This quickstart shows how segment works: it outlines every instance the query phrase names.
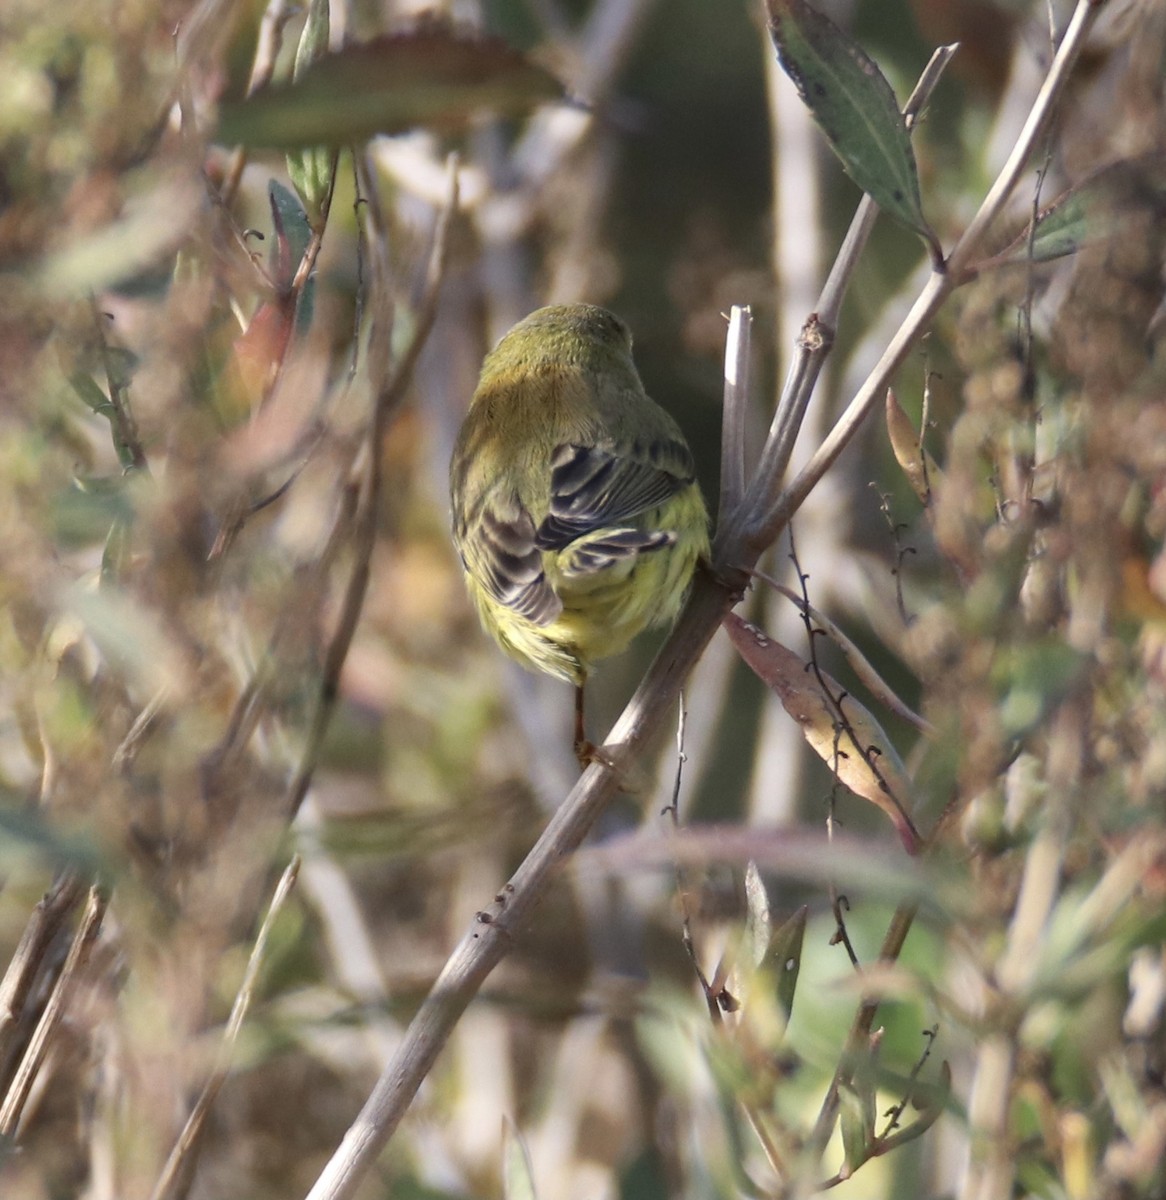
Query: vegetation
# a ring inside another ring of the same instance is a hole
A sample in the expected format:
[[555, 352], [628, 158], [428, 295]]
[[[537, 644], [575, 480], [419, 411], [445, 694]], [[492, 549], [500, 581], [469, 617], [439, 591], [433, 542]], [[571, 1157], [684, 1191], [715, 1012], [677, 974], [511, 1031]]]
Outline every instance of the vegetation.
[[[152, 0], [14, 1], [0, 19], [0, 514], [1, 780], [0, 1195], [22, 1199], [533, 1195], [1145, 1198], [1166, 1196], [1166, 407], [1162, 356], [1166, 14], [1149, 0], [770, 3], [492, 1], [419, 17], [402, 5]], [[587, 732], [605, 752], [580, 778], [572, 753], [570, 688], [522, 673], [480, 635], [449, 539], [446, 464], [485, 350], [541, 303], [587, 301], [613, 308], [632, 328], [645, 385], [683, 424], [717, 520], [713, 553], [674, 632], [597, 672]]]

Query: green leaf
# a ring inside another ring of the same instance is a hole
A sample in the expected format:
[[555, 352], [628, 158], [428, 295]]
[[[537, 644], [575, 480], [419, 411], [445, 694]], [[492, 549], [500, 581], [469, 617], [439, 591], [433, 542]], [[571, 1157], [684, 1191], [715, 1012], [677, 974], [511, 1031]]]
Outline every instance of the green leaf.
[[330, 7], [329, 0], [309, 0], [305, 21], [297, 48], [293, 70], [293, 79], [299, 79], [308, 67], [327, 53], [330, 33], [329, 11]]
[[286, 150], [306, 146], [341, 146], [377, 135], [401, 132], [420, 125], [461, 128], [484, 111], [519, 115], [541, 102], [562, 97], [562, 87], [552, 75], [498, 39], [471, 37], [441, 27], [379, 38], [319, 57], [295, 81], [262, 88], [246, 99], [221, 105], [217, 141]]
[[1051, 636], [1000, 652], [991, 670], [991, 677], [1001, 697], [997, 707], [997, 717], [1007, 737], [1021, 736], [1035, 728], [1070, 691], [1078, 685], [1089, 666], [1089, 657]]
[[927, 1132], [947, 1107], [951, 1091], [951, 1069], [948, 1061], [941, 1064], [937, 1081], [929, 1084], [917, 1081], [912, 1092], [912, 1104], [921, 1115], [904, 1128], [878, 1141], [877, 1151], [881, 1155], [917, 1139]]
[[[269, 185], [269, 201], [271, 209], [274, 235], [270, 256], [270, 268], [272, 277], [285, 295], [273, 302], [272, 309], [274, 313], [283, 313], [283, 303], [306, 252], [312, 236], [312, 229], [308, 215], [296, 194], [273, 179]], [[315, 276], [311, 275], [304, 281], [299, 301], [295, 311], [297, 333], [302, 334], [309, 328], [314, 310]], [[331, 161], [330, 170], [336, 170], [332, 152], [318, 147], [304, 153], [328, 157]]]
[[808, 915], [808, 906], [802, 906], [780, 927], [773, 934], [769, 949], [769, 961], [777, 975], [777, 997], [779, 1004], [788, 1020], [792, 1011], [799, 974], [804, 937]]
[[91, 835], [67, 832], [57, 827], [42, 810], [29, 808], [25, 798], [3, 785], [0, 789], [0, 868], [6, 872], [27, 868], [31, 854], [36, 853], [59, 868], [72, 868], [86, 878], [114, 871], [113, 863], [102, 860], [100, 849]]
[[510, 1119], [506, 1117], [503, 1122], [504, 1141], [503, 1158], [503, 1180], [505, 1200], [537, 1200], [537, 1193], [534, 1182], [532, 1167], [527, 1147], [521, 1134]]
[[[337, 164], [337, 151], [323, 146], [305, 146], [289, 151], [286, 159], [289, 177], [301, 198], [313, 224], [320, 218], [332, 190]], [[329, 44], [329, 0], [309, 0], [307, 15], [297, 48], [292, 76], [293, 81], [300, 79], [308, 68], [327, 53]]]
[[1119, 232], [1131, 212], [1141, 206], [1149, 206], [1160, 214], [1166, 206], [1166, 187], [1161, 162], [1132, 162], [1124, 161], [1102, 168], [1062, 195], [1037, 216], [1034, 232], [1032, 224], [993, 261], [1010, 263], [1027, 261], [1046, 262], [1073, 254], [1088, 245], [1107, 240]]
[[337, 168], [338, 151], [324, 146], [313, 146], [289, 151], [286, 156], [288, 175], [311, 217], [314, 224], [322, 215], [327, 198], [331, 192]]
[[275, 179], [269, 183], [269, 200], [272, 216], [274, 235], [270, 258], [270, 265], [272, 277], [280, 288], [289, 288], [311, 239], [311, 229], [307, 214], [298, 197]]
[[80, 399], [96, 414], [108, 417], [113, 411], [113, 406], [107, 395], [90, 375], [82, 371], [78, 371], [69, 377], [69, 383]]
[[838, 1090], [840, 1127], [843, 1144], [847, 1177], [867, 1161], [871, 1153], [871, 1143], [874, 1131], [868, 1120], [869, 1105], [859, 1091], [847, 1083], [841, 1083]]
[[802, 0], [767, 0], [770, 33], [782, 66], [853, 180], [887, 213], [923, 236], [937, 255], [940, 245], [923, 216], [917, 168], [906, 124], [890, 84], [867, 54], [835, 25]]
[[103, 584], [116, 584], [122, 582], [131, 561], [133, 545], [133, 520], [119, 517], [112, 524], [104, 546], [100, 575]]
[[762, 967], [768, 954], [772, 933], [772, 924], [767, 892], [756, 863], [751, 861], [747, 864], [744, 880], [747, 910], [746, 917], [746, 942], [752, 969]]
[[[83, 371], [78, 371], [69, 377], [70, 384], [81, 400], [95, 413], [107, 419], [110, 424], [112, 440], [121, 466], [128, 472], [136, 465], [133, 449], [118, 435], [123, 426], [119, 421], [118, 407], [90, 375]], [[137, 362], [137, 358], [128, 351], [108, 346], [106, 354], [107, 365], [115, 386], [123, 388], [127, 386]]]

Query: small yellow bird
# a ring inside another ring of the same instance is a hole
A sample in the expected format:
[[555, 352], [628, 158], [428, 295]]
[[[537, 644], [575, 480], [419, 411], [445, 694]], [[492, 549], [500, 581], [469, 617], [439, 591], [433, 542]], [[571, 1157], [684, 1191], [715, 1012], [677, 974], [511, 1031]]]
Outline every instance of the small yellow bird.
[[528, 668], [551, 673], [576, 685], [575, 751], [583, 765], [595, 753], [583, 734], [583, 686], [594, 661], [621, 652], [640, 631], [676, 619], [698, 559], [708, 554], [708, 518], [688, 446], [676, 422], [646, 394], [632, 359], [630, 330], [617, 316], [594, 305], [575, 304], [541, 308], [514, 326], [487, 356], [451, 460], [451, 500], [454, 538], [482, 624], [508, 654]]

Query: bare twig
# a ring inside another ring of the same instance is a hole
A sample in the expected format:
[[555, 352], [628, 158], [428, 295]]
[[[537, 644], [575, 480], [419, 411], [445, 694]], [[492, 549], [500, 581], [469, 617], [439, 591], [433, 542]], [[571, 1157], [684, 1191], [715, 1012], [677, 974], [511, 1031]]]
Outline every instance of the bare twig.
[[[789, 462], [815, 385], [832, 347], [839, 314], [849, 283], [878, 215], [878, 207], [869, 197], [863, 196], [812, 313], [804, 322], [755, 477], [749, 486], [742, 514], [750, 514], [744, 526], [756, 526], [747, 540], [753, 558], [775, 540], [794, 509], [779, 524], [769, 523], [760, 515], [769, 507], [769, 498], [775, 496]], [[907, 102], [903, 112], [909, 123], [922, 111], [957, 47], [948, 45], [935, 51]], [[742, 535], [740, 522], [718, 529], [718, 542]], [[723, 561], [714, 551], [714, 561]]]
[[852, 640], [832, 621], [801, 596], [763, 571], [753, 569], [748, 574], [765, 583], [795, 604], [803, 614], [816, 623], [839, 648], [859, 679], [875, 698], [902, 719], [930, 737], [936, 732], [934, 726], [916, 713], [898, 697]]
[[403, 399], [417, 361], [435, 319], [438, 295], [444, 274], [449, 231], [457, 205], [457, 157], [451, 156], [449, 167], [449, 191], [446, 206], [439, 216], [423, 294], [413, 338], [376, 396], [368, 439], [366, 468], [353, 542], [354, 566], [346, 588], [337, 625], [326, 650], [321, 681], [301, 761], [287, 792], [286, 811], [289, 819], [294, 817], [306, 795], [338, 694], [339, 676], [354, 636], [369, 581], [383, 481], [383, 442], [389, 418]]
[[[863, 1001], [854, 1019], [842, 1057], [822, 1105], [807, 1147], [807, 1152], [804, 1160], [807, 1170], [813, 1171], [834, 1129], [840, 1101], [840, 1089], [851, 1082], [858, 1057], [868, 1041], [879, 1006], [878, 999], [868, 998]], [[894, 963], [900, 953], [917, 911], [917, 906], [912, 902], [897, 907], [880, 950], [878, 964], [882, 966]]]
[[[828, 828], [832, 833], [834, 822], [834, 806], [839, 784], [839, 760], [853, 754], [860, 758], [877, 782], [881, 791], [897, 812], [896, 826], [910, 854], [916, 853], [922, 841], [906, 808], [907, 796], [897, 794], [882, 769], [879, 760], [883, 753], [882, 747], [863, 741], [845, 708], [850, 693], [842, 689], [835, 693], [818, 660], [816, 640], [823, 631], [815, 628], [810, 618], [807, 586], [808, 578], [798, 562], [791, 524], [789, 532], [792, 557], [802, 591], [800, 608], [809, 648], [809, 666], [815, 677], [822, 700], [831, 713], [834, 730], [833, 763], [834, 786], [831, 792]], [[838, 920], [840, 939], [845, 942], [852, 961], [858, 964], [847, 936], [840, 908], [835, 904], [835, 915]]]
[[253, 946], [223, 1034], [214, 1065], [169, 1156], [152, 1194], [152, 1200], [177, 1200], [186, 1194], [192, 1181], [206, 1119], [229, 1073], [234, 1047], [252, 1001], [272, 928], [296, 881], [301, 860], [296, 854], [283, 872]]
[[5, 1079], [0, 1080], [0, 1091], [7, 1091], [7, 1069], [20, 1028], [26, 1017], [26, 1007], [33, 985], [58, 934], [80, 901], [84, 889], [75, 871], [67, 870], [59, 875], [49, 890], [36, 905], [0, 984], [0, 1069], [5, 1070]]
[[[839, 757], [845, 753], [841, 747], [846, 725], [841, 717], [840, 704], [827, 685], [818, 662], [816, 644], [818, 631], [814, 626], [809, 614], [811, 608], [808, 597], [808, 576], [801, 566], [797, 552], [792, 522], [788, 531], [791, 558], [801, 589], [799, 608], [809, 647], [810, 664], [825, 702], [835, 711], [834, 730], [831, 768], [832, 780], [826, 824], [827, 842], [833, 848], [836, 826], [836, 806], [840, 787], [839, 772]], [[839, 892], [835, 878], [832, 874], [828, 884], [831, 909], [835, 922], [835, 931], [830, 940], [829, 945], [842, 945], [853, 968], [860, 969], [860, 961], [849, 935], [845, 917], [850, 908], [849, 897]], [[851, 730], [849, 740], [856, 742]], [[859, 754], [865, 754], [860, 747]]]
[[886, 1123], [882, 1132], [876, 1139], [880, 1142], [885, 1142], [898, 1127], [900, 1121], [912, 1098], [912, 1091], [916, 1081], [931, 1055], [940, 1027], [936, 1024], [922, 1031], [925, 1042], [924, 1047], [912, 1067], [901, 1100], [885, 1113]]
[[[716, 988], [703, 971], [696, 950], [692, 932], [692, 913], [689, 899], [690, 893], [686, 869], [678, 862], [675, 866], [676, 891], [681, 915], [681, 931], [682, 943], [699, 982], [710, 1017], [715, 1024], [721, 1023], [721, 1011], [718, 1001]], [[682, 693], [680, 700], [677, 730], [677, 764], [671, 801], [661, 814], [670, 820], [673, 833], [679, 832], [679, 798], [685, 758], [684, 745], [687, 714]]]
[[992, 223], [1000, 214], [1035, 146], [1053, 116], [1086, 37], [1105, 0], [1080, 0], [1035, 103], [1008, 159], [972, 221], [948, 257], [945, 271], [934, 271], [908, 315], [869, 376], [803, 470], [783, 491], [765, 517], [750, 531], [750, 544], [767, 545], [775, 538], [854, 435], [873, 406], [882, 399], [892, 377], [955, 287], [965, 280]]
[[60, 974], [9, 1088], [0, 1104], [0, 1135], [10, 1138], [15, 1135], [28, 1097], [48, 1050], [50, 1041], [65, 1014], [75, 979], [88, 960], [93, 945], [99, 933], [108, 901], [100, 888], [90, 887], [85, 910]]

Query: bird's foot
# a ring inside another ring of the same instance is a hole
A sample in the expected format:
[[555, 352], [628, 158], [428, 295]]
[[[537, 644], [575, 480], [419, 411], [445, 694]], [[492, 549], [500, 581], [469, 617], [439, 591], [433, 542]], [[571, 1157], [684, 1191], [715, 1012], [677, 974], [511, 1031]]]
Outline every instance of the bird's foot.
[[588, 740], [575, 743], [574, 751], [582, 771], [593, 765], [598, 765], [613, 772], [617, 777], [620, 791], [629, 796], [638, 795], [651, 789], [652, 781], [647, 772], [618, 754], [618, 747], [612, 748], [598, 746]]
[[585, 738], [575, 740], [574, 752], [581, 769], [586, 770], [591, 764], [598, 764], [612, 770], [618, 769], [613, 757], [602, 748]]

